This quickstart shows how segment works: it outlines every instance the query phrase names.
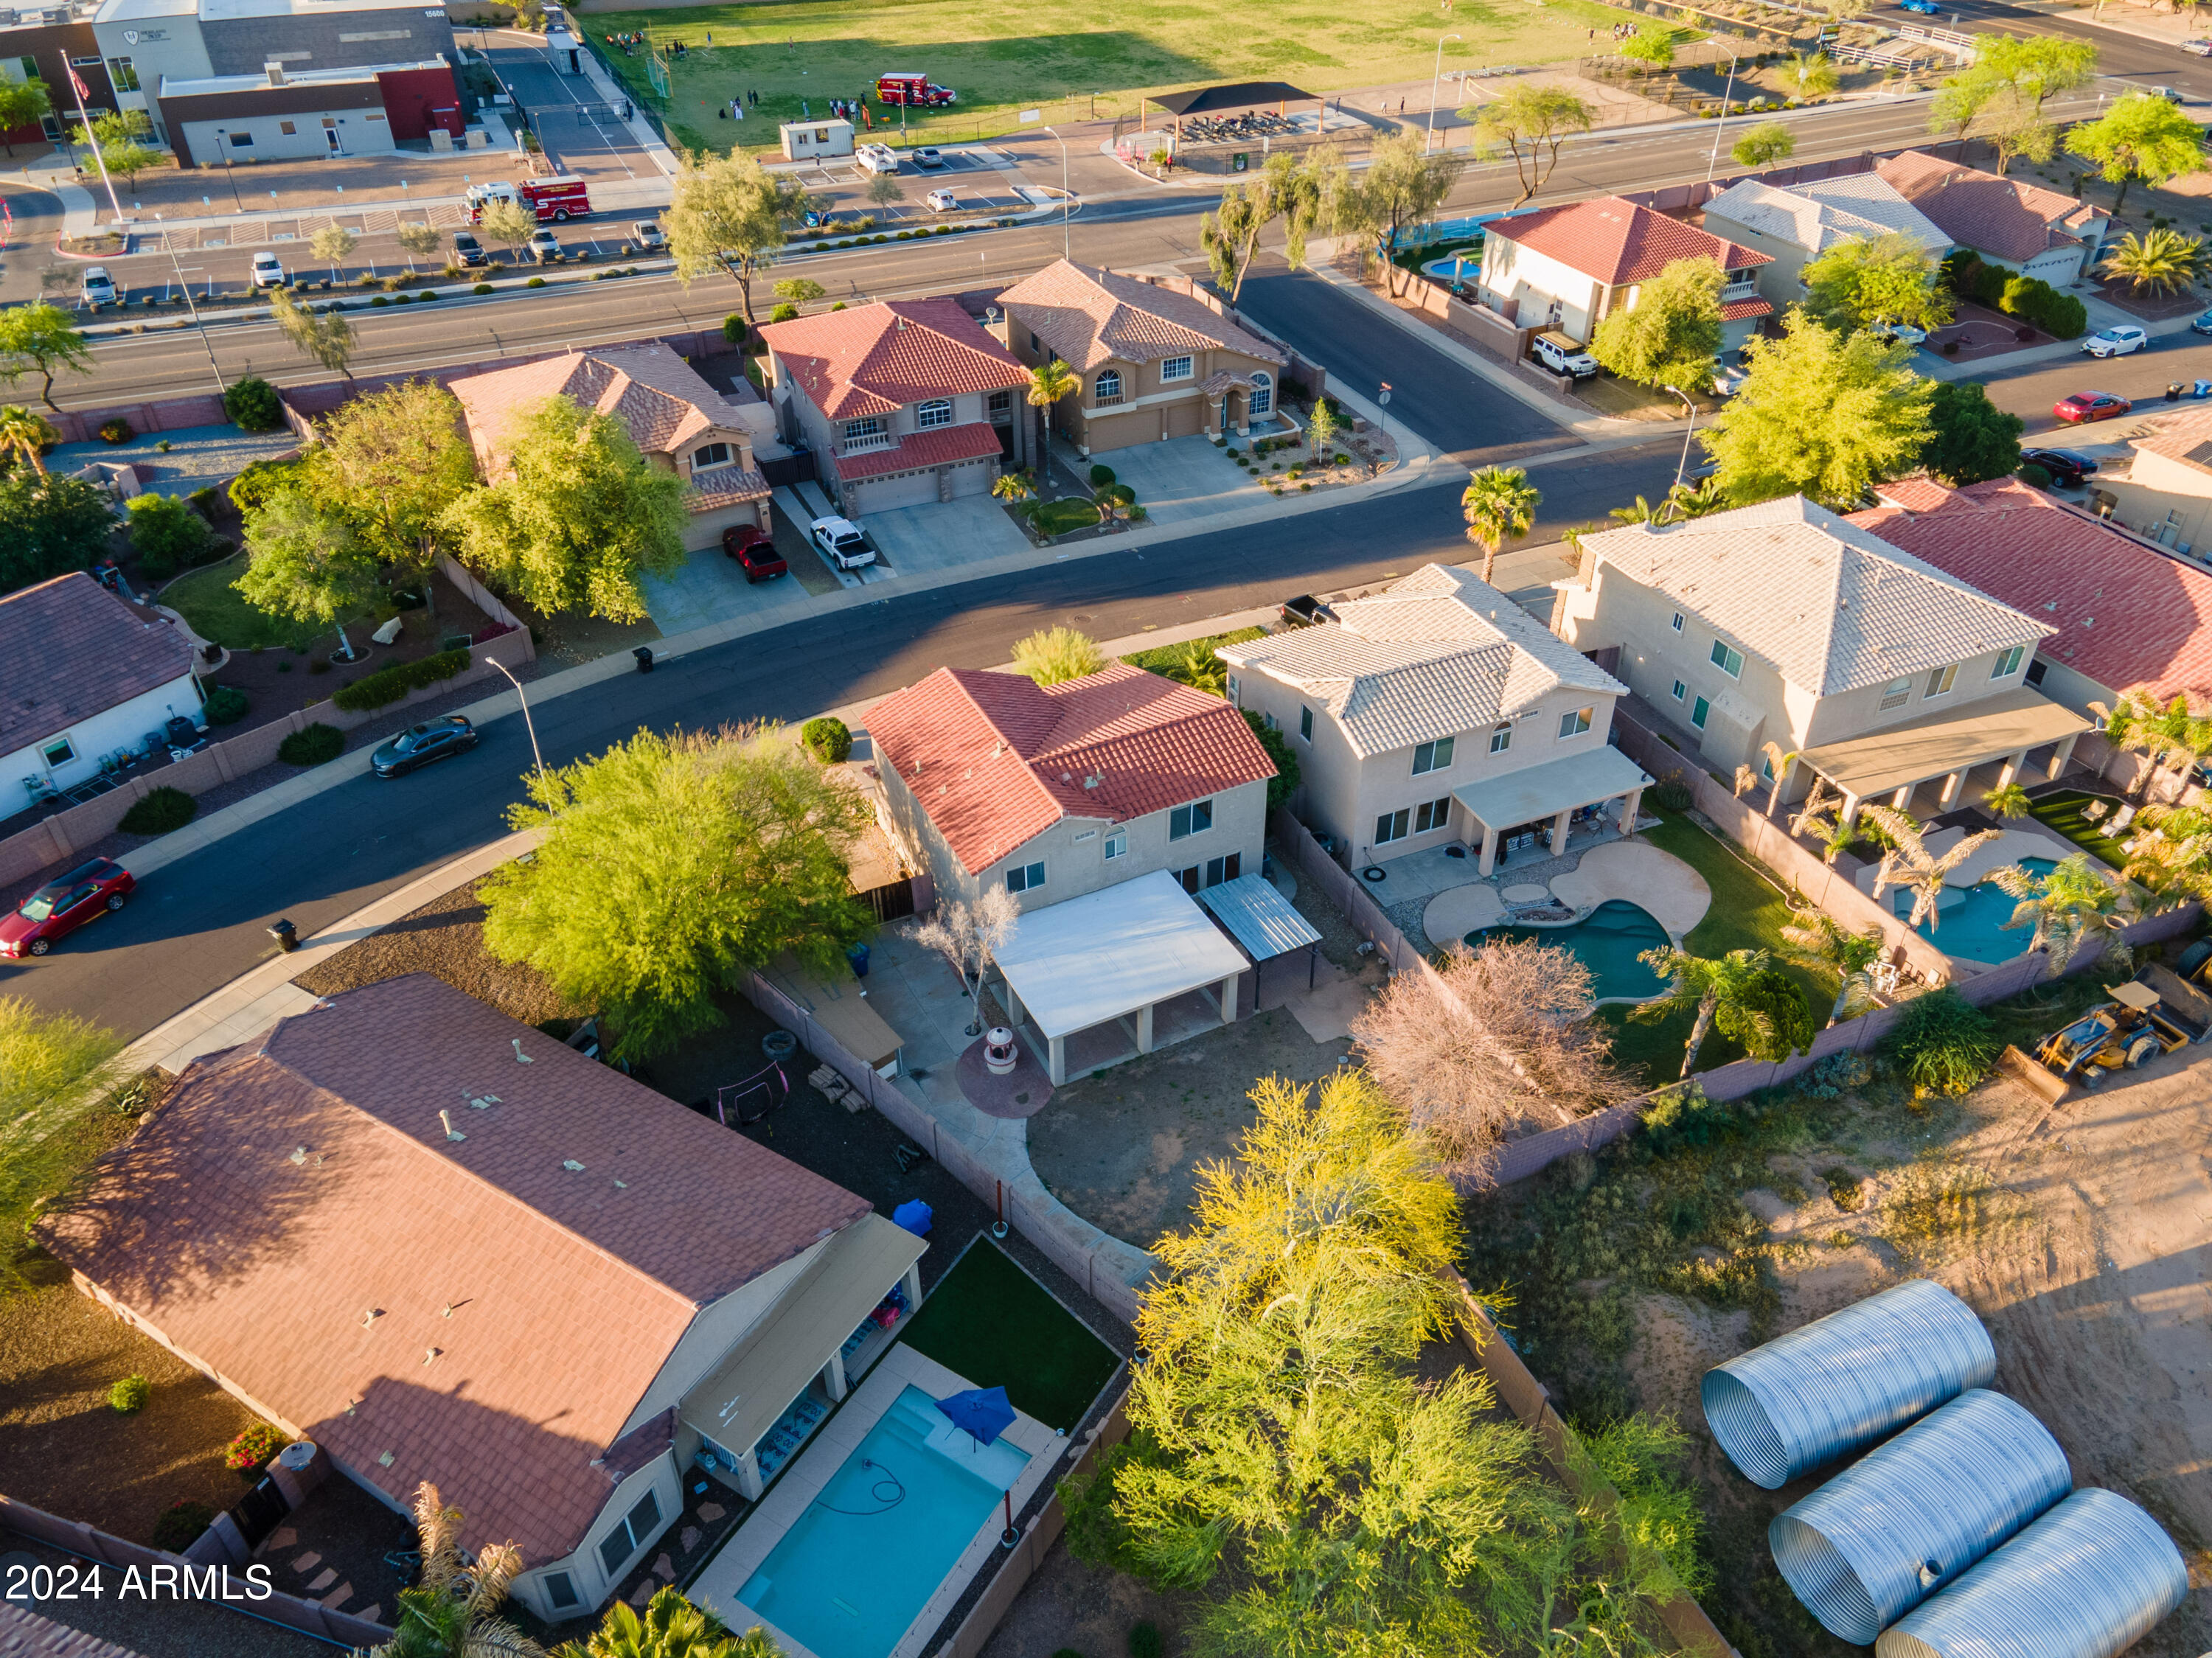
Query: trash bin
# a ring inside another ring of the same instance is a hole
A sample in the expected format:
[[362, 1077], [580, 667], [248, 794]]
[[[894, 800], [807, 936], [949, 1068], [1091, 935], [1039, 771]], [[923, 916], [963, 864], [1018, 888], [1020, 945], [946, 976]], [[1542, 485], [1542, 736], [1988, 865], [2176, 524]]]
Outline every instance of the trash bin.
[[865, 943], [859, 943], [848, 948], [846, 953], [856, 978], [866, 978], [869, 969], [870, 947]]
[[647, 673], [653, 671], [654, 665], [653, 653], [649, 647], [641, 646], [634, 649], [633, 653], [640, 673]]
[[2166, 400], [2169, 402], [2179, 401], [2184, 388], [2179, 382], [2168, 384], [2166, 392]]
[[281, 953], [290, 953], [299, 947], [295, 926], [287, 919], [280, 919], [269, 926], [267, 931], [276, 942]]

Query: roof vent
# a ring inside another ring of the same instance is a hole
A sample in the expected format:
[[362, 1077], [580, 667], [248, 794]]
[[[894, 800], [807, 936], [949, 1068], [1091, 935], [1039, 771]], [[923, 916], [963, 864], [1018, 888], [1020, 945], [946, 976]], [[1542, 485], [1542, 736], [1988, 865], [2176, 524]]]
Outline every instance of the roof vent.
[[529, 1065], [535, 1061], [523, 1052], [521, 1039], [518, 1037], [511, 1040], [517, 1062], [523, 1065]]
[[288, 1160], [295, 1166], [304, 1166], [307, 1155], [307, 1148], [305, 1145], [296, 1145]]
[[363, 1327], [371, 1327], [378, 1318], [383, 1315], [382, 1309], [374, 1307], [366, 1309], [362, 1321]]
[[1098, 786], [1100, 780], [1099, 775], [1094, 774], [1086, 774], [1084, 780], [1083, 786], [1086, 790], [1095, 789]]
[[395, 1460], [394, 1453], [387, 1449], [378, 1459], [379, 1466], [388, 1468], [393, 1466]]
[[453, 1127], [449, 1110], [441, 1108], [438, 1114], [445, 1131], [447, 1139], [451, 1142], [459, 1142], [465, 1139], [465, 1134]]
[[426, 1366], [434, 1361], [441, 1354], [442, 1350], [434, 1345], [427, 1348], [423, 1363]]
[[283, 65], [280, 61], [270, 60], [264, 64], [269, 87], [282, 88], [286, 83]]

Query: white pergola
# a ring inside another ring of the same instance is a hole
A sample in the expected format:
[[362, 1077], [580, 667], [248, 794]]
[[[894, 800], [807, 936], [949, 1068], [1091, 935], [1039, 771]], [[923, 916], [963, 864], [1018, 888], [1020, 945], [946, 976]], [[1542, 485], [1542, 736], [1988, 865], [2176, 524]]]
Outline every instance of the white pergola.
[[1236, 1017], [1237, 981], [1248, 966], [1244, 957], [1170, 873], [1162, 871], [1023, 914], [996, 957], [1008, 1017], [1018, 1029], [1026, 1016], [1047, 1041], [1048, 1076], [1055, 1085], [1066, 1082], [1066, 1040], [1080, 1031], [1134, 1016], [1133, 1040], [1140, 1054], [1153, 1051], [1154, 1007], [1186, 993], [1216, 987], [1222, 1023]]
[[1635, 762], [1617, 749], [1607, 745], [1455, 788], [1452, 798], [1483, 828], [1478, 870], [1484, 878], [1492, 874], [1503, 834], [1522, 824], [1551, 820], [1551, 853], [1563, 855], [1574, 811], [1617, 799], [1621, 802], [1617, 824], [1623, 837], [1632, 832], [1643, 790], [1653, 781]]

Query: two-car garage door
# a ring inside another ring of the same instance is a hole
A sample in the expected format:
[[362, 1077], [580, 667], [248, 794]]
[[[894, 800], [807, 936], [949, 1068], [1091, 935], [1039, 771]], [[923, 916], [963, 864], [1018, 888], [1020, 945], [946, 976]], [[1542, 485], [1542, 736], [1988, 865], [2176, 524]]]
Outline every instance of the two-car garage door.
[[854, 516], [935, 502], [939, 498], [937, 477], [934, 469], [909, 474], [897, 475], [856, 483], [848, 488], [847, 511]]

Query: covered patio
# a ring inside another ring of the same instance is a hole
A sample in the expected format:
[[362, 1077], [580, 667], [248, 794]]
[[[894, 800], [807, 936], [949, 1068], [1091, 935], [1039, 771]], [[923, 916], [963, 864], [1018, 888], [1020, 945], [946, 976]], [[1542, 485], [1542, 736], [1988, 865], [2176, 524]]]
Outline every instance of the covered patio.
[[1553, 857], [1563, 855], [1576, 811], [1618, 800], [1617, 828], [1624, 837], [1633, 831], [1644, 789], [1653, 781], [1633, 760], [1609, 744], [1454, 789], [1453, 799], [1481, 829], [1479, 874], [1486, 878], [1493, 873], [1504, 836], [1522, 826], [1549, 823], [1549, 848]]
[[1269, 962], [1291, 957], [1303, 950], [1307, 962], [1309, 991], [1315, 987], [1321, 933], [1268, 879], [1255, 872], [1200, 890], [1197, 899], [1254, 964], [1255, 1007], [1265, 1005], [1267, 989], [1262, 984]]
[[1939, 811], [1958, 806], [1971, 773], [1978, 766], [1996, 762], [1996, 787], [2016, 781], [2034, 751], [2048, 747], [2047, 778], [2060, 777], [2081, 735], [2092, 728], [2090, 720], [2023, 686], [1857, 738], [1807, 750], [1769, 792], [1767, 816], [1773, 817], [1778, 801], [1788, 797], [1796, 768], [1804, 767], [1842, 796], [1842, 822], [1850, 824], [1867, 801], [1880, 800], [1905, 810], [1922, 785], [1940, 780]]
[[1075, 1075], [1153, 1050], [1161, 1040], [1179, 1040], [1237, 1017], [1237, 983], [1248, 965], [1244, 956], [1169, 872], [1162, 871], [1024, 914], [996, 958], [1006, 1015], [1018, 1033], [1031, 1026], [1045, 1044], [1048, 1075], [1055, 1086], [1068, 1081], [1073, 1047]]

